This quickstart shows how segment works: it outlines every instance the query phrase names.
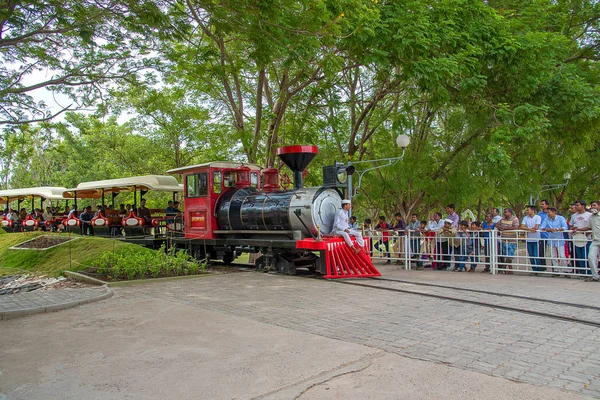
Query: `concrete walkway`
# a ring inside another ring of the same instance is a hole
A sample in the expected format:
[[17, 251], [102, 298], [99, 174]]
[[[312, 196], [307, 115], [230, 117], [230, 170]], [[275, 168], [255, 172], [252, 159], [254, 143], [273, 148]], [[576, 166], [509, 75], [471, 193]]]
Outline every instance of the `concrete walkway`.
[[68, 289], [44, 290], [39, 290], [31, 292], [6, 295], [0, 296], [0, 320], [5, 320], [19, 317], [27, 315], [51, 312], [71, 308], [79, 305], [109, 298], [113, 293], [111, 289], [107, 286], [99, 286], [101, 287]]
[[[406, 341], [425, 339], [432, 344], [444, 340], [443, 346], [455, 348], [466, 357], [482, 348], [469, 340], [464, 343], [471, 350], [465, 351], [450, 333], [454, 329], [461, 337], [477, 339], [476, 327], [467, 328], [456, 317], [462, 313], [481, 322], [480, 314], [496, 321], [503, 317], [468, 305], [457, 307], [435, 299], [423, 299], [384, 292], [372, 293], [361, 288], [319, 280], [253, 273], [223, 275], [210, 278], [164, 281], [113, 288], [115, 295], [108, 301], [97, 302], [68, 310], [0, 322], [0, 399], [120, 400], [125, 399], [296, 400], [481, 400], [585, 400], [590, 393], [575, 393], [569, 387], [522, 383], [474, 370], [449, 365], [453, 360], [440, 357], [432, 363], [417, 344], [403, 351]], [[510, 338], [525, 334], [530, 342], [529, 327], [538, 323], [529, 317], [510, 314], [511, 329], [500, 329], [494, 335], [509, 343]], [[586, 335], [580, 342], [595, 352], [596, 335]], [[507, 355], [511, 348], [496, 350], [492, 338], [486, 335], [486, 348]], [[542, 374], [545, 365], [531, 361], [531, 367]], [[432, 325], [432, 313], [438, 314], [439, 324]], [[423, 326], [424, 331], [415, 331], [415, 325]], [[523, 326], [522, 333], [513, 328]]]

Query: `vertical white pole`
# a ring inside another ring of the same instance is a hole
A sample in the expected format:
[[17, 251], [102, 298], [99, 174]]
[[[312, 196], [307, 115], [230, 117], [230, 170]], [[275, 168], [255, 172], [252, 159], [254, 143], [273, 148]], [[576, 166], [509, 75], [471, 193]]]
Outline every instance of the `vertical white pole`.
[[405, 269], [408, 270], [412, 269], [410, 264], [411, 256], [410, 258], [411, 246], [410, 248], [411, 240], [411, 232], [409, 229], [404, 237], [404, 255]]
[[493, 276], [497, 273], [496, 268], [497, 270], [497, 238], [496, 231], [491, 229], [490, 234], [490, 269]]
[[[353, 185], [352, 176], [350, 173], [347, 177], [347, 193], [348, 201], [349, 199], [352, 203], [353, 193]], [[352, 209], [350, 209], [348, 213], [348, 214], [349, 219], [352, 215]], [[348, 166], [352, 164], [348, 163]]]

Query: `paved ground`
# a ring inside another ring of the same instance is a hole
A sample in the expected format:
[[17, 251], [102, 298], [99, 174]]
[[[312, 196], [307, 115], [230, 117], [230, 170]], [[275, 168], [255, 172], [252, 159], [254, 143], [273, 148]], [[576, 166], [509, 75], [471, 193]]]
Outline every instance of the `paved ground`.
[[[222, 399], [323, 399], [463, 399], [474, 398], [573, 399], [582, 396], [600, 396], [600, 329], [545, 318], [436, 299], [338, 284], [321, 280], [254, 273], [246, 273], [114, 288], [114, 298], [64, 311], [0, 322], [0, 395], [10, 399], [58, 398], [62, 399], [183, 398]], [[503, 277], [415, 271], [386, 271], [386, 278], [455, 281], [460, 284], [525, 293], [527, 286], [551, 285], [538, 291], [551, 291], [555, 299], [571, 298], [574, 283], [547, 278]], [[598, 294], [589, 284], [576, 300], [583, 301]]]
[[109, 298], [112, 294], [112, 290], [105, 286], [100, 287], [80, 288], [72, 289], [38, 290], [30, 292], [6, 295], [0, 295], [0, 320], [14, 318], [32, 314], [51, 312], [73, 307], [90, 302], [97, 301]]

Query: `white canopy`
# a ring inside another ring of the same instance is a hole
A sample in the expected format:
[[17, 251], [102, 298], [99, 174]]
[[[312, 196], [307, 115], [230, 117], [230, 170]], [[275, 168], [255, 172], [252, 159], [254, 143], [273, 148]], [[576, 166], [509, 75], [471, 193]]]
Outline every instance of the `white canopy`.
[[176, 179], [171, 176], [151, 175], [140, 176], [88, 182], [81, 183], [75, 188], [69, 189], [65, 189], [65, 196], [72, 196], [76, 192], [77, 198], [97, 198], [101, 196], [102, 192], [107, 193], [117, 193], [122, 191], [145, 190], [173, 192], [178, 192], [183, 191], [183, 185], [178, 183]]
[[35, 197], [41, 197], [48, 200], [67, 200], [70, 196], [65, 197], [63, 192], [67, 189], [63, 187], [35, 187], [33, 188], [26, 188], [16, 189], [0, 190], [0, 199], [4, 202], [8, 200], [15, 200], [28, 198]]

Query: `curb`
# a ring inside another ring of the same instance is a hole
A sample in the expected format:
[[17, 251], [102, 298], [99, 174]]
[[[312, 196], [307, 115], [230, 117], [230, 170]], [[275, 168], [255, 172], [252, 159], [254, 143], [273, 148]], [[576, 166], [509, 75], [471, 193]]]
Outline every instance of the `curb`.
[[82, 282], [90, 284], [103, 286], [104, 285], [109, 285], [109, 283], [96, 278], [91, 277], [86, 275], [75, 272], [64, 270], [64, 275], [76, 281]]
[[110, 298], [113, 294], [112, 289], [106, 285], [103, 285], [105, 292], [97, 296], [85, 299], [39, 307], [9, 311], [0, 311], [0, 320], [7, 320], [29, 315], [53, 312], [75, 307], [81, 305]]
[[107, 285], [113, 287], [122, 286], [127, 286], [141, 284], [157, 283], [164, 282], [181, 280], [192, 279], [197, 279], [215, 276], [219, 276], [221, 274], [214, 274], [207, 273], [203, 274], [189, 275], [184, 275], [167, 277], [157, 278], [139, 279], [119, 281], [111, 282]]

